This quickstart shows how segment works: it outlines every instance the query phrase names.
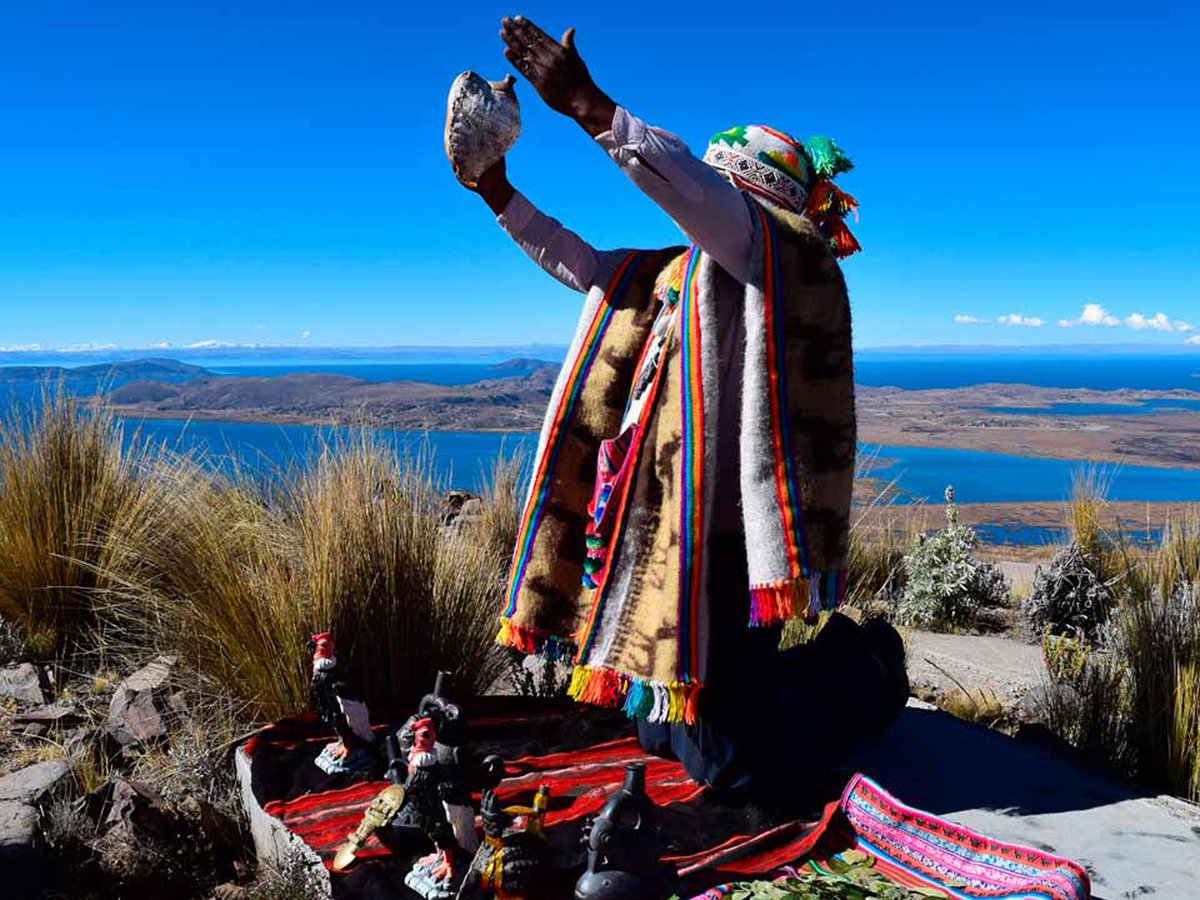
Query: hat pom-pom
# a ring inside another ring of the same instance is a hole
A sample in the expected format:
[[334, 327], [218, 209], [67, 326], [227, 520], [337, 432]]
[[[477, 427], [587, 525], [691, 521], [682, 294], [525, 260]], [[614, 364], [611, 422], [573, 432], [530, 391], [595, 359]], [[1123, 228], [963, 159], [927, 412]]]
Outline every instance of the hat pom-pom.
[[854, 165], [850, 159], [831, 138], [817, 135], [810, 138], [804, 142], [804, 148], [815, 173], [818, 177], [833, 178], [842, 173], [852, 169]]

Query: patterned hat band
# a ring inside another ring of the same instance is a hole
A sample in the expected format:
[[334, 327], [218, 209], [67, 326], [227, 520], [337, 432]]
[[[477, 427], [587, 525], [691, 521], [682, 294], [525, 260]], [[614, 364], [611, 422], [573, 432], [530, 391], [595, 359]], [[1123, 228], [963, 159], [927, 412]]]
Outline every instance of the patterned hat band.
[[784, 174], [767, 164], [744, 154], [717, 144], [711, 144], [702, 159], [710, 166], [731, 176], [738, 187], [760, 195], [794, 212], [803, 212], [808, 196], [808, 191], [800, 182]]
[[736, 186], [781, 207], [803, 215], [813, 221], [839, 259], [862, 249], [843, 221], [848, 214], [856, 214], [857, 200], [834, 185], [833, 178], [853, 168], [853, 163], [832, 139], [818, 135], [802, 143], [783, 132], [762, 125], [747, 125], [714, 134], [704, 155], [704, 161], [713, 168], [726, 174]]

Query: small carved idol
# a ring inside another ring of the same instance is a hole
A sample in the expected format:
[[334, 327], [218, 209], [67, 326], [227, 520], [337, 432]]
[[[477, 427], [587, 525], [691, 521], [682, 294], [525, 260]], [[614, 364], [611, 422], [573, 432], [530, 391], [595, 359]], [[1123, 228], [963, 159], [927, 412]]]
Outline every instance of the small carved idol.
[[654, 822], [656, 808], [645, 792], [645, 766], [641, 762], [627, 765], [623, 784], [607, 801], [584, 836], [588, 854], [586, 870], [576, 883], [575, 900], [658, 900], [669, 896], [677, 874], [672, 867], [659, 861], [666, 845]]
[[337, 774], [361, 770], [370, 767], [376, 758], [372, 748], [375, 738], [370, 726], [368, 710], [361, 693], [345, 676], [344, 671], [338, 664], [332, 635], [328, 631], [311, 636], [308, 649], [313, 653], [310, 692], [311, 703], [320, 717], [337, 734], [337, 740], [325, 747], [315, 761], [319, 768], [329, 774]]
[[440, 674], [436, 691], [422, 700], [419, 711], [406, 721], [399, 732], [399, 743], [406, 756], [405, 801], [392, 823], [393, 835], [418, 828], [434, 845], [434, 852], [418, 859], [405, 879], [406, 885], [428, 900], [452, 900], [457, 893], [470, 856], [478, 846], [470, 795], [459, 760], [459, 746], [443, 742], [443, 735], [457, 741], [458, 707], [447, 700], [442, 692], [446, 677]]
[[559, 872], [553, 870], [553, 852], [543, 834], [543, 823], [549, 800], [549, 786], [541, 785], [534, 797], [532, 807], [503, 806], [492, 787], [482, 791], [481, 814], [484, 838], [465, 877], [458, 900], [481, 900], [495, 898], [502, 900], [533, 900], [562, 894], [558, 889]]

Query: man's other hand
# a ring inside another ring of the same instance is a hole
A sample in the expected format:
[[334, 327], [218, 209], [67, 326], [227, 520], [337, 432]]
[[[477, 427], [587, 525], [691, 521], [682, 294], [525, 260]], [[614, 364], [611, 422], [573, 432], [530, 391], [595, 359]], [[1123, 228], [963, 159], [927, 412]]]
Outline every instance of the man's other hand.
[[576, 120], [593, 137], [610, 129], [615, 108], [614, 102], [596, 86], [574, 43], [575, 28], [568, 28], [561, 41], [556, 41], [525, 17], [503, 18], [501, 36], [506, 45], [505, 56], [527, 79], [549, 107]]
[[511, 200], [515, 190], [508, 179], [505, 159], [501, 157], [480, 175], [476, 182], [468, 182], [455, 173], [456, 177], [462, 185], [480, 196], [496, 215], [500, 215]]

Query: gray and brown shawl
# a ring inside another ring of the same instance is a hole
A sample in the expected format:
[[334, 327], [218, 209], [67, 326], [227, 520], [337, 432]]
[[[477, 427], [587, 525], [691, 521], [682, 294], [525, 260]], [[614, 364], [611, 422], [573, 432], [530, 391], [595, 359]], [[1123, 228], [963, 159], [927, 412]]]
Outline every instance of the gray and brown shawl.
[[[717, 296], [736, 285], [698, 248], [690, 249], [678, 313], [628, 460], [633, 472], [609, 503], [616, 513], [594, 589], [583, 586], [585, 535], [600, 443], [617, 434], [659, 301], [653, 295], [654, 278], [680, 250], [629, 252], [609, 279], [591, 289], [544, 422], [521, 524], [498, 641], [521, 651], [574, 660], [571, 695], [586, 702], [623, 707], [630, 715], [656, 721], [692, 721], [705, 674], [708, 602], [706, 544], [711, 533], [719, 404], [740, 404], [740, 488], [751, 596], [751, 625], [815, 615], [838, 604], [844, 588], [856, 439], [849, 302], [842, 274], [827, 243], [807, 219], [753, 203], [756, 224], [751, 276], [742, 296]], [[716, 303], [742, 303], [746, 332], [740, 397], [719, 395]]]

